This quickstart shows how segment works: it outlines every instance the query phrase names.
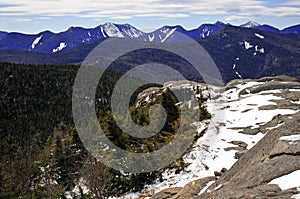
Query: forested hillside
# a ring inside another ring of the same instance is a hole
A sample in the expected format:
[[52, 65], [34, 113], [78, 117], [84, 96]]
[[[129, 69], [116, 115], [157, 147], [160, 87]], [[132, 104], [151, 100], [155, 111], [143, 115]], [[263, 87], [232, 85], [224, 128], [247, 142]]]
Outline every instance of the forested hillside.
[[[83, 146], [74, 125], [72, 117], [72, 89], [79, 66], [69, 65], [33, 65], [1, 63], [0, 68], [2, 90], [0, 103], [0, 110], [1, 118], [0, 122], [1, 134], [0, 151], [1, 155], [0, 168], [0, 198], [63, 198], [73, 194], [77, 197], [87, 198], [91, 197], [102, 198], [111, 195], [117, 195], [131, 190], [136, 191], [143, 189], [144, 185], [159, 179], [162, 171], [139, 174], [122, 174], [118, 171], [106, 167], [94, 159]], [[159, 134], [148, 139], [139, 140], [129, 137], [116, 126], [109, 108], [111, 92], [116, 82], [123, 74], [107, 70], [103, 75], [97, 88], [96, 99], [96, 108], [101, 126], [108, 138], [121, 148], [134, 152], [148, 152], [159, 149], [171, 140], [179, 127], [180, 120], [179, 116], [180, 111], [176, 105], [177, 101], [168, 89], [161, 91], [156, 100], [142, 106], [136, 106], [133, 101], [130, 110], [133, 118], [140, 126], [149, 123], [149, 106], [156, 103], [161, 104], [166, 108], [168, 115], [167, 122]], [[180, 172], [186, 166], [181, 158], [169, 167], [176, 169]], [[199, 103], [202, 115], [198, 119], [205, 119], [210, 117], [200, 99]], [[80, 187], [82, 180], [90, 192], [84, 193]]]

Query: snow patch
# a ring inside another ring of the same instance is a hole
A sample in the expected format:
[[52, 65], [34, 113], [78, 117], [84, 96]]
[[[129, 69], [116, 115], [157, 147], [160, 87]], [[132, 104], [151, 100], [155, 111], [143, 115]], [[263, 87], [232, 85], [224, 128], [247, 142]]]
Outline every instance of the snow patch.
[[214, 190], [216, 190], [220, 189], [223, 185], [221, 184], [217, 186]]
[[148, 36], [150, 42], [154, 41], [155, 37], [155, 35], [153, 33], [151, 37], [150, 33]]
[[297, 144], [299, 141], [300, 143], [300, 134], [296, 135], [293, 135], [280, 137], [279, 140], [284, 141], [288, 141], [290, 145]]
[[244, 40], [244, 45], [246, 50], [247, 50], [251, 48], [253, 48], [253, 44], [252, 46], [249, 42], [245, 41]]
[[116, 25], [112, 23], [105, 23], [105, 24], [101, 26], [101, 31], [103, 30], [102, 34], [104, 31], [109, 37], [113, 37], [124, 38], [124, 36]]
[[122, 31], [126, 33], [130, 38], [137, 38], [142, 35], [143, 35], [143, 33], [134, 28], [130, 26], [126, 26], [128, 27], [128, 29], [124, 28], [122, 28]]
[[300, 170], [297, 170], [291, 173], [278, 178], [272, 180], [269, 184], [277, 184], [282, 190], [286, 190], [292, 188], [296, 188], [294, 187], [300, 188], [300, 180], [299, 182], [300, 176]]
[[67, 47], [67, 44], [63, 42], [61, 42], [59, 46], [55, 49], [54, 48], [52, 52], [54, 53], [60, 51], [66, 47]]
[[102, 26], [100, 28], [102, 34], [105, 39], [106, 37], [106, 33], [105, 35], [104, 30]]
[[38, 43], [39, 43], [43, 36], [42, 34], [41, 36], [36, 38], [33, 42], [31, 46], [31, 47], [33, 50]]
[[215, 181], [212, 181], [208, 182], [206, 186], [200, 191], [198, 195], [200, 195], [204, 193]]
[[257, 33], [255, 33], [255, 36], [261, 39], [262, 39], [266, 38], [264, 36]]
[[243, 79], [241, 75], [237, 72], [235, 72], [237, 76], [241, 79]]
[[176, 28], [173, 29], [167, 32], [165, 38], [161, 40], [161, 42], [165, 42], [176, 30]]
[[262, 55], [265, 51], [264, 48], [259, 48], [256, 44], [255, 49], [255, 51], [261, 53]]
[[276, 129], [284, 124], [285, 123], [281, 123], [273, 127], [266, 128], [266, 130], [271, 130]]

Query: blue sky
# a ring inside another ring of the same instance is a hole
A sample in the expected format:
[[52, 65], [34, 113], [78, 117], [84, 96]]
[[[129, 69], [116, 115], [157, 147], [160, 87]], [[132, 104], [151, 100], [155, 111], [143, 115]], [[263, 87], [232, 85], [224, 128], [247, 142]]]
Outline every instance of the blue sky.
[[217, 21], [239, 25], [251, 20], [263, 24], [269, 24], [281, 29], [296, 24], [300, 24], [300, 0], [204, 0], [128, 0], [124, 1], [104, 0], [86, 0], [82, 1], [66, 0], [0, 0], [0, 30], [12, 32], [37, 33], [46, 30], [50, 30], [54, 32], [59, 32], [67, 29], [71, 26], [79, 26], [88, 28], [95, 27], [106, 22], [123, 23], [128, 23], [143, 31], [148, 32], [165, 25], [181, 25], [187, 29], [191, 29], [199, 27], [202, 23], [213, 23]]

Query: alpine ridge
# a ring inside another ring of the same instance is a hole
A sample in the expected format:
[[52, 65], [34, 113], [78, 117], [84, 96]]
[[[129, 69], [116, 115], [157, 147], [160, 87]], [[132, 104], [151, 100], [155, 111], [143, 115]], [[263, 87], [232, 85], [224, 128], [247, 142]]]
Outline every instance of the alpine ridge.
[[[10, 49], [32, 51], [51, 53], [55, 53], [59, 51], [66, 51], [77, 47], [83, 44], [89, 44], [102, 39], [114, 37], [123, 38], [129, 38], [138, 39], [143, 41], [166, 42], [178, 41], [179, 36], [175, 34], [178, 32], [184, 34], [195, 40], [202, 39], [212, 35], [217, 32], [227, 24], [218, 21], [213, 24], [201, 24], [197, 29], [187, 30], [180, 25], [172, 26], [164, 26], [150, 33], [146, 33], [136, 28], [129, 24], [117, 24], [109, 22], [106, 23], [93, 28], [88, 29], [80, 27], [71, 27], [66, 31], [58, 33], [54, 33], [50, 31], [44, 31], [37, 34], [26, 34], [14, 32], [6, 32], [0, 31], [0, 50]], [[290, 27], [280, 30], [269, 25], [261, 25], [255, 22], [249, 22], [239, 27], [261, 30], [281, 34], [300, 34], [300, 25]]]

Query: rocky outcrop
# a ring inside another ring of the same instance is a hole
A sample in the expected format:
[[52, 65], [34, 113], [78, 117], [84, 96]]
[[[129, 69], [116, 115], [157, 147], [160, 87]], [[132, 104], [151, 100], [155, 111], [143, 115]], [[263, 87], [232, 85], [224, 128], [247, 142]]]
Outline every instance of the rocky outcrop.
[[245, 89], [240, 92], [240, 95], [248, 94], [249, 93], [253, 94], [258, 93], [264, 91], [266, 91], [278, 89], [299, 89], [300, 87], [300, 82], [285, 82], [275, 81], [265, 82], [264, 84]]
[[[287, 190], [281, 190], [278, 185], [267, 184], [274, 179], [300, 169], [300, 140], [291, 143], [279, 139], [282, 137], [296, 134], [300, 134], [300, 112], [291, 116], [281, 116], [280, 119], [285, 123], [275, 130], [269, 130], [268, 134], [255, 146], [247, 152], [242, 155], [238, 161], [234, 164], [232, 168], [223, 174], [220, 178], [216, 179], [213, 177], [203, 179], [194, 182], [194, 187], [189, 184], [184, 187], [185, 188], [178, 189], [176, 194], [169, 194], [167, 198], [186, 198], [201, 198], [217, 199], [221, 198], [225, 199], [234, 198], [289, 198], [294, 195], [299, 193], [295, 187]], [[204, 193], [199, 194], [207, 182], [215, 180], [215, 181]], [[167, 194], [163, 191], [152, 197], [158, 199], [163, 198], [162, 193]], [[269, 124], [278, 122], [278, 117], [275, 117]]]
[[207, 177], [205, 178], [193, 181], [189, 183], [182, 188], [172, 188], [166, 189], [152, 196], [151, 199], [181, 199], [192, 198], [200, 192], [198, 191], [206, 187], [208, 183], [215, 180], [215, 177]]
[[[292, 187], [288, 189], [282, 190], [278, 185], [269, 183], [273, 180], [291, 173], [300, 169], [300, 140], [298, 139], [291, 141], [282, 138], [286, 136], [296, 135], [300, 135], [300, 94], [299, 90], [300, 86], [299, 80], [285, 76], [263, 78], [256, 81], [264, 83], [252, 87], [243, 89], [239, 95], [244, 95], [258, 93], [263, 96], [265, 92], [270, 92], [281, 99], [271, 101], [275, 104], [257, 107], [261, 110], [288, 109], [298, 111], [296, 114], [284, 115], [279, 114], [273, 117], [271, 121], [265, 123], [261, 123], [255, 127], [236, 127], [239, 133], [250, 136], [260, 134], [265, 135], [255, 146], [248, 150], [248, 144], [241, 141], [231, 141], [232, 146], [223, 149], [226, 151], [235, 151], [235, 157], [237, 161], [228, 171], [224, 170], [224, 172], [216, 171], [215, 176], [203, 178], [192, 182], [181, 188], [172, 189], [172, 193], [168, 190], [164, 190], [151, 197], [156, 199], [165, 198], [179, 199], [200, 198], [216, 199], [243, 198], [254, 198], [258, 199], [271, 198], [290, 198], [295, 195], [300, 193], [299, 187]], [[236, 80], [229, 83], [226, 90], [239, 86], [249, 80]], [[280, 92], [274, 92], [271, 90], [280, 90]]]
[[[299, 192], [295, 189], [297, 188], [282, 191], [277, 185], [270, 185], [267, 183], [274, 179], [300, 169], [300, 140], [295, 144], [291, 144], [281, 141], [280, 137], [294, 134], [300, 131], [300, 113], [293, 115], [293, 119], [288, 119], [288, 115], [283, 117], [286, 123], [276, 129], [272, 130], [255, 146], [241, 157], [239, 160], [226, 174], [215, 182], [223, 185], [222, 189], [204, 194], [198, 198], [266, 198], [270, 197], [277, 198], [288, 198]], [[215, 184], [211, 186], [214, 188]], [[274, 118], [275, 121], [278, 118]]]

